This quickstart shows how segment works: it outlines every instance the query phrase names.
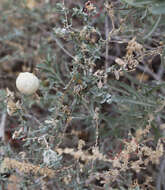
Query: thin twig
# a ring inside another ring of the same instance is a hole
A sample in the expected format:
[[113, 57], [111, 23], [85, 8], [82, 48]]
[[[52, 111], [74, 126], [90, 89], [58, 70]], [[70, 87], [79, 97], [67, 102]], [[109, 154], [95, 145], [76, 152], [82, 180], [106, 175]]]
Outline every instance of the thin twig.
[[[64, 27], [68, 28], [69, 24], [68, 25], [68, 20], [66, 11], [64, 12], [65, 16], [65, 22], [66, 20], [65, 24], [66, 24]], [[65, 9], [65, 0], [63, 0], [63, 5]]]
[[36, 175], [46, 176], [51, 178], [55, 177], [55, 171], [46, 167], [41, 167], [40, 165], [36, 165], [29, 163], [22, 162], [6, 157], [2, 163], [2, 168], [9, 170], [13, 170], [14, 169], [20, 172], [21, 173], [32, 175], [31, 174], [38, 176]]
[[5, 138], [4, 140], [5, 137], [5, 128], [6, 122], [7, 114], [8, 113], [4, 112], [1, 117], [0, 130], [0, 139], [1, 137], [4, 142]]
[[30, 114], [25, 114], [24, 116], [28, 118], [32, 119], [40, 126], [42, 126], [42, 123], [34, 116]]
[[65, 53], [74, 60], [75, 60], [75, 58], [69, 51], [64, 48], [59, 40], [54, 36], [51, 37], [56, 41], [57, 44], [64, 52]]
[[143, 66], [139, 65], [136, 67], [141, 70], [142, 71], [143, 71], [148, 74], [155, 79], [155, 80], [160, 81], [160, 77], [152, 72], [152, 70], [150, 70], [147, 66]]
[[55, 40], [56, 43], [64, 52], [65, 53], [74, 60], [76, 61], [75, 57], [67, 50], [63, 47], [62, 43], [55, 37], [55, 35], [50, 32], [47, 32], [43, 27], [39, 27], [43, 32], [45, 35], [50, 36], [51, 36], [51, 39]]
[[161, 186], [163, 182], [163, 189], [165, 189], [164, 178], [165, 172], [164, 174], [165, 170], [164, 172], [165, 168], [165, 157], [164, 157], [160, 165], [160, 171], [157, 178], [156, 187], [157, 190], [161, 190], [162, 189]]
[[108, 38], [109, 34], [108, 18], [108, 16], [106, 16], [105, 19], [105, 29], [106, 43], [105, 59], [105, 67], [107, 71], [109, 65], [108, 64], [108, 60], [109, 52], [108, 54], [109, 50], [109, 42]]
[[165, 65], [161, 64], [158, 71], [158, 75], [160, 79], [161, 80], [163, 76], [164, 72], [164, 66]]

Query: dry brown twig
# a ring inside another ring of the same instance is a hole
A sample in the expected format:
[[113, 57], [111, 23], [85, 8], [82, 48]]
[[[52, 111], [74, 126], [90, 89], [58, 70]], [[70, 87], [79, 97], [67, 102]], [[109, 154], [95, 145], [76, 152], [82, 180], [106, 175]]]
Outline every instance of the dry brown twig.
[[40, 166], [29, 163], [21, 162], [14, 159], [13, 159], [6, 157], [3, 161], [1, 167], [2, 172], [6, 170], [10, 170], [15, 169], [19, 171], [21, 173], [28, 174], [39, 175], [46, 176], [51, 178], [55, 177], [55, 171], [46, 167], [41, 168]]

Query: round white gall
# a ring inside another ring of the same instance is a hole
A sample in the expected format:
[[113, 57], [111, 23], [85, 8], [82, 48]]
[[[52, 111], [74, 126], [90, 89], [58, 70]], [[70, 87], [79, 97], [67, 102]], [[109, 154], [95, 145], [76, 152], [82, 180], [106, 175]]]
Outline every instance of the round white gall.
[[23, 72], [19, 74], [16, 80], [16, 86], [18, 90], [22, 93], [26, 95], [30, 95], [36, 92], [39, 87], [39, 81], [37, 77], [32, 73], [27, 72]]

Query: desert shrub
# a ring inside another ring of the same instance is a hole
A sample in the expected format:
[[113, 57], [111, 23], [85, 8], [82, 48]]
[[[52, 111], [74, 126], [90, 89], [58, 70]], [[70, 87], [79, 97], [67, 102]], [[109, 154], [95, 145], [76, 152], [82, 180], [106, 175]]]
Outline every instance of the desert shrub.
[[[1, 153], [1, 176], [2, 186], [9, 186], [10, 182], [15, 184], [15, 180], [20, 182], [18, 189], [84, 189], [159, 189], [163, 188], [164, 146], [164, 108], [165, 104], [164, 95], [164, 36], [163, 32], [164, 26], [164, 13], [163, 8], [165, 2], [156, 0], [140, 1], [136, 0], [108, 1], [103, 3], [60, 1], [38, 1], [28, 0], [26, 1], [6, 1], [1, 8], [3, 12], [0, 22], [1, 28], [0, 44], [2, 48], [0, 53], [1, 95], [1, 109], [3, 113], [1, 121], [1, 130], [5, 127], [5, 133], [0, 134], [4, 141]], [[15, 87], [15, 80], [20, 72], [33, 72], [40, 80], [39, 90], [31, 96], [21, 94]]]

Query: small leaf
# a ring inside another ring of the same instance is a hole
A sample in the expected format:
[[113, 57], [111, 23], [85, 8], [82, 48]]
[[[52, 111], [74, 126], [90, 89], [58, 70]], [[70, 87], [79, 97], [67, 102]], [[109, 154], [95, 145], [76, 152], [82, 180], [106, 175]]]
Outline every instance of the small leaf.
[[165, 14], [165, 2], [161, 2], [163, 3], [156, 3], [152, 6], [151, 11], [152, 14], [158, 15]]
[[147, 39], [150, 35], [151, 37], [151, 34], [155, 31], [158, 26], [161, 19], [161, 14], [153, 25], [151, 29], [148, 33], [148, 35], [147, 33], [144, 37], [144, 39]]
[[132, 6], [139, 7], [144, 7], [145, 5], [149, 5], [154, 2], [152, 1], [154, 0], [121, 0], [124, 2]]
[[38, 64], [37, 67], [38, 68], [48, 72], [50, 72], [54, 74], [55, 72], [53, 71], [55, 70], [50, 67], [46, 67], [48, 66], [44, 64]]

